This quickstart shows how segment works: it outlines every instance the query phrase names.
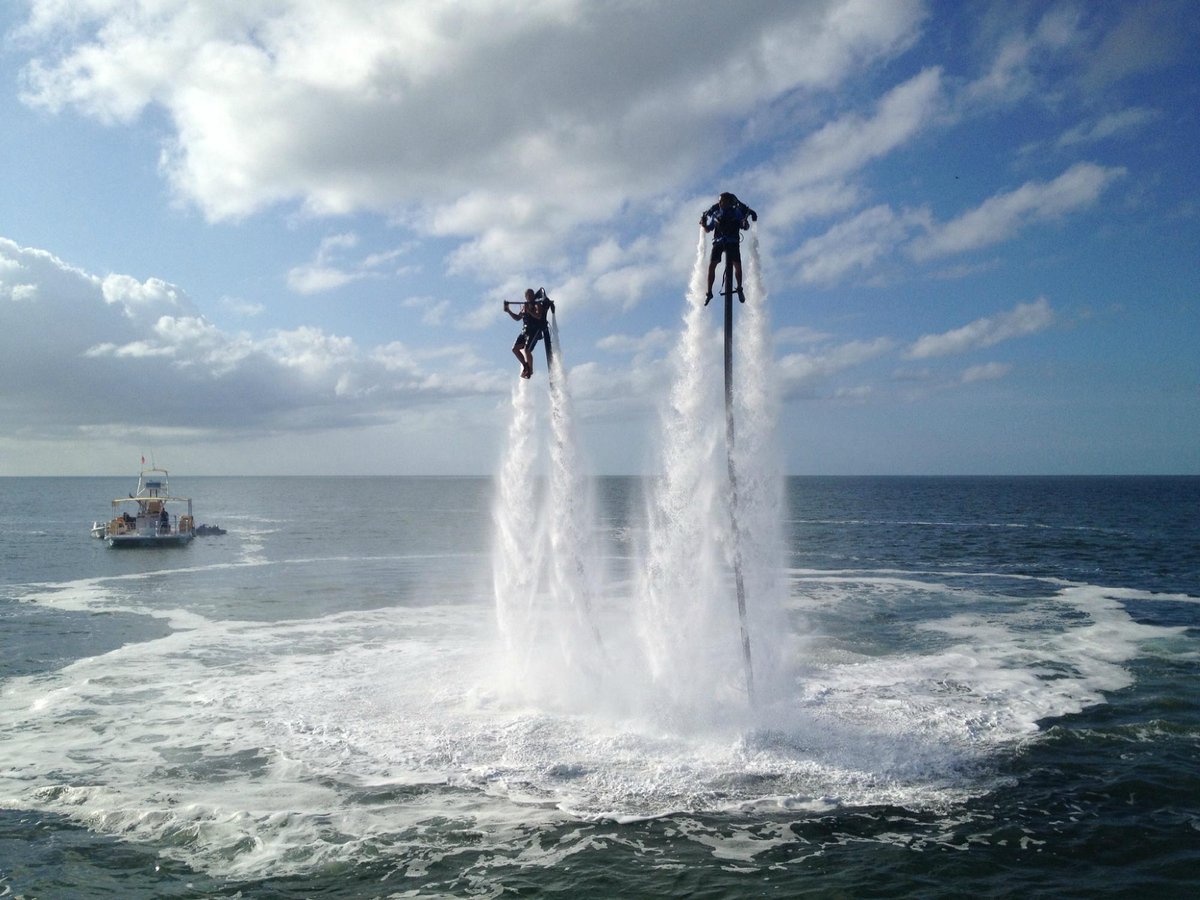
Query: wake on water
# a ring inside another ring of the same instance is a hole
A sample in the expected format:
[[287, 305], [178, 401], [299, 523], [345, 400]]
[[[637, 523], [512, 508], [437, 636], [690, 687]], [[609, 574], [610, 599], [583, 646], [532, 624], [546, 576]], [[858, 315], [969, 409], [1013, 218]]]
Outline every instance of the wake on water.
[[[1104, 662], [1060, 691], [1040, 692], [1039, 673], [1014, 673], [1004, 654], [1031, 652], [1019, 636], [1016, 649], [982, 616], [968, 613], [927, 630], [953, 632], [969, 650], [874, 660], [821, 646], [796, 625], [796, 611], [834, 594], [865, 609], [905, 591], [914, 596], [943, 589], [915, 580], [788, 571], [785, 562], [783, 466], [775, 432], [779, 406], [769, 312], [755, 233], [751, 231], [745, 262], [745, 304], [735, 304], [733, 395], [736, 438], [727, 448], [722, 406], [720, 313], [704, 305], [707, 259], [704, 235], [697, 242], [679, 339], [671, 357], [672, 382], [661, 413], [657, 478], [649, 491], [630, 579], [614, 580], [605, 573], [590, 487], [579, 446], [562, 352], [557, 353], [549, 376], [550, 462], [548, 477], [539, 478], [537, 387], [524, 379], [513, 389], [509, 444], [496, 497], [495, 597], [506, 677], [504, 701], [533, 707], [521, 753], [526, 760], [587, 759], [586, 775], [553, 788], [564, 808], [649, 816], [681, 808], [763, 803], [949, 802], [987, 787], [978, 765], [1036, 730], [1037, 719], [1087, 706], [1125, 677], [1118, 667]], [[740, 557], [754, 670], [754, 696], [748, 694], [732, 570]], [[1105, 634], [1104, 600], [1088, 595], [1089, 615]], [[973, 629], [991, 635], [997, 654], [970, 636]], [[808, 598], [789, 597], [789, 582], [804, 585]], [[1072, 616], [1076, 600], [1065, 590], [1059, 603]], [[1132, 627], [1122, 612], [1112, 610], [1122, 628]], [[1040, 659], [1056, 638], [1033, 653]]]
[[[735, 856], [763, 848], [758, 813], [886, 804], [929, 810], [988, 792], [1005, 775], [990, 761], [1037, 733], [1039, 721], [1081, 710], [1131, 682], [1123, 663], [1166, 631], [1132, 621], [1120, 601], [1148, 594], [1038, 581], [1038, 603], [1015, 603], [987, 583], [1015, 577], [979, 574], [967, 585], [948, 575], [787, 570], [783, 536], [783, 476], [775, 435], [777, 411], [766, 294], [752, 231], [735, 350], [737, 513], [755, 672], [755, 706], [746, 692], [731, 569], [734, 547], [724, 438], [718, 312], [703, 306], [705, 243], [698, 241], [659, 439], [661, 474], [649, 491], [631, 578], [609, 572], [557, 333], [547, 392], [539, 379], [516, 379], [505, 454], [495, 484], [492, 584], [497, 630], [479, 616], [479, 603], [404, 604], [290, 620], [245, 621], [155, 605], [141, 588], [162, 579], [159, 571], [27, 587], [27, 599], [47, 609], [168, 616], [172, 633], [0, 684], [0, 734], [7, 759], [0, 771], [0, 807], [60, 814], [97, 832], [145, 842], [200, 869], [236, 876], [272, 876], [376, 857], [443, 859], [457, 839], [529, 865], [552, 865], [575, 847], [568, 839], [547, 850], [537, 824], [635, 818], [689, 811], [729, 813], [716, 828], [679, 820], [703, 844]], [[862, 645], [865, 622], [910, 615], [923, 609], [909, 639], [873, 652]], [[847, 609], [855, 616], [842, 642], [805, 635], [794, 617]], [[270, 572], [306, 567], [308, 561], [269, 559], [258, 542], [237, 566]], [[372, 564], [352, 555], [347, 568]]]

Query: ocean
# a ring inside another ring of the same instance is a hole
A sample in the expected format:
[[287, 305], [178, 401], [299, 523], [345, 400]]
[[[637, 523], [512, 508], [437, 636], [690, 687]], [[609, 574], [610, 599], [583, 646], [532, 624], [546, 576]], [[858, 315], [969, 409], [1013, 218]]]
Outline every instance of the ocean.
[[[195, 499], [196, 519], [228, 530], [181, 548], [111, 550], [88, 531], [134, 483], [130, 478], [0, 478], [0, 898], [750, 897], [1192, 897], [1200, 878], [1200, 477], [956, 478], [787, 478], [783, 496], [780, 563], [746, 582], [754, 688], [745, 677], [729, 573], [714, 567], [711, 610], [691, 595], [645, 601], [648, 570], [701, 564], [647, 552], [650, 480], [594, 478], [589, 594], [565, 612], [536, 584], [506, 607], [497, 597], [522, 582], [508, 564], [531, 520], [517, 520], [513, 547], [497, 541], [505, 485], [488, 478], [191, 478], [175, 473], [171, 488]], [[546, 553], [572, 558], [556, 531]]]

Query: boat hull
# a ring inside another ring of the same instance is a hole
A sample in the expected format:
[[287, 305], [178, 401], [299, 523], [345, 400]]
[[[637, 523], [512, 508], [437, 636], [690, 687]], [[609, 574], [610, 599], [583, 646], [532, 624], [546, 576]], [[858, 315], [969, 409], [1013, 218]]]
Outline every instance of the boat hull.
[[126, 534], [118, 535], [108, 535], [105, 539], [109, 546], [115, 548], [127, 548], [173, 546], [182, 546], [188, 544], [195, 536], [190, 532], [179, 534], [151, 535]]

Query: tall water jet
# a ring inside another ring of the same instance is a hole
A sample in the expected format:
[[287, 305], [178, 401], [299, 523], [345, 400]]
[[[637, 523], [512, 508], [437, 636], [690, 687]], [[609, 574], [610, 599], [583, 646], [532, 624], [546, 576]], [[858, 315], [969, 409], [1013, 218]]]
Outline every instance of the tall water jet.
[[764, 637], [787, 633], [783, 617], [785, 590], [783, 579], [786, 546], [783, 532], [785, 484], [781, 452], [777, 440], [779, 401], [767, 294], [762, 280], [757, 228], [748, 234], [749, 258], [744, 264], [746, 302], [739, 310], [740, 327], [736, 328], [734, 398], [738, 427], [732, 454], [737, 475], [737, 518], [746, 595], [754, 600], [747, 607], [750, 634], [757, 635], [755, 663], [756, 685], [768, 689], [776, 680], [776, 669], [780, 663], [778, 643]]
[[510, 678], [518, 685], [527, 681], [537, 639], [539, 623], [536, 613], [536, 595], [539, 585], [538, 575], [543, 555], [537, 520], [538, 506], [532, 501], [537, 485], [537, 461], [536, 418], [532, 385], [522, 378], [512, 388], [512, 412], [494, 500], [493, 586], [499, 632]]
[[[539, 393], [528, 379], [514, 387], [508, 446], [497, 492], [494, 574], [498, 619], [516, 695], [554, 706], [593, 710], [609, 703], [641, 710], [685, 728], [733, 719], [742, 724], [751, 698], [748, 641], [773, 666], [775, 635], [782, 634], [782, 475], [774, 439], [777, 404], [769, 323], [755, 237], [752, 232], [746, 284], [747, 305], [739, 307], [736, 385], [729, 401], [740, 419], [736, 443], [728, 443], [722, 406], [720, 336], [712, 312], [704, 303], [707, 257], [703, 234], [698, 239], [679, 341], [671, 356], [672, 386], [661, 415], [661, 474], [647, 494], [647, 523], [627, 617], [615, 618], [620, 591], [605, 581], [595, 519], [593, 483], [583, 466], [556, 319], [550, 319], [550, 339], [558, 351], [549, 359], [549, 469], [545, 482], [538, 478]], [[637, 641], [628, 640], [626, 621], [633, 622]], [[745, 581], [735, 592], [735, 572]]]
[[551, 317], [547, 345], [550, 426], [548, 477], [543, 478], [538, 461], [546, 436], [537, 412], [541, 394], [532, 380], [521, 379], [513, 389], [508, 441], [499, 479], [494, 511], [495, 537], [493, 576], [499, 629], [508, 667], [510, 694], [553, 705], [576, 704], [598, 691], [605, 650], [592, 603], [600, 591], [592, 483], [583, 466], [556, 320]]
[[[685, 723], [701, 724], [750, 707], [758, 666], [751, 670], [750, 645], [762, 656], [769, 681], [777, 676], [776, 634], [782, 634], [782, 471], [774, 437], [777, 406], [769, 321], [755, 235], [751, 233], [744, 306], [738, 303], [739, 327], [732, 332], [735, 342], [728, 419], [722, 409], [720, 341], [711, 310], [704, 307], [707, 255], [703, 234], [698, 241], [681, 336], [672, 358], [673, 385], [661, 419], [661, 473], [649, 502], [645, 559], [637, 609], [657, 704]], [[735, 442], [731, 426], [734, 414], [738, 422]]]
[[596, 618], [595, 599], [600, 593], [599, 550], [596, 543], [594, 485], [583, 464], [576, 431], [574, 412], [556, 319], [552, 313], [549, 326], [555, 351], [548, 360], [551, 409], [550, 483], [547, 499], [547, 519], [549, 523], [551, 591], [560, 607], [570, 615], [560, 623], [560, 646], [568, 671], [577, 676], [582, 673], [596, 674], [604, 659], [604, 643]]
[[730, 535], [724, 468], [718, 334], [704, 304], [706, 265], [705, 241], [701, 234], [689, 283], [683, 333], [672, 356], [673, 384], [662, 414], [660, 445], [662, 471], [649, 497], [647, 542], [636, 610], [656, 704], [686, 718], [703, 717], [722, 703], [745, 703], [737, 612], [727, 589]]

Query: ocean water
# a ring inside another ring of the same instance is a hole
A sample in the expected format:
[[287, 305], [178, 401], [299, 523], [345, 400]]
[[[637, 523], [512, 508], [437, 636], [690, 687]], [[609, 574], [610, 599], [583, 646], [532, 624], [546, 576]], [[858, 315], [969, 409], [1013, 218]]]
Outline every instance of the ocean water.
[[[584, 608], [598, 651], [561, 643], [558, 676], [535, 664], [514, 667], [514, 637], [497, 622], [496, 484], [490, 479], [320, 478], [190, 478], [174, 475], [172, 488], [195, 499], [197, 519], [229, 530], [182, 548], [115, 551], [88, 537], [89, 526], [134, 485], [129, 478], [0, 478], [0, 898], [539, 896], [610, 897], [1192, 897], [1200, 869], [1200, 478], [790, 478], [785, 485], [781, 615], [750, 636], [764, 673], [759, 696], [687, 694], [669, 681], [677, 667], [640, 666], [649, 632], [638, 624], [649, 481], [608, 477], [591, 482], [598, 585]], [[730, 649], [698, 647], [699, 662], [740, 658], [735, 615]], [[688, 634], [687, 605], [675, 599], [679, 633]], [[537, 618], [550, 643], [554, 619]]]

